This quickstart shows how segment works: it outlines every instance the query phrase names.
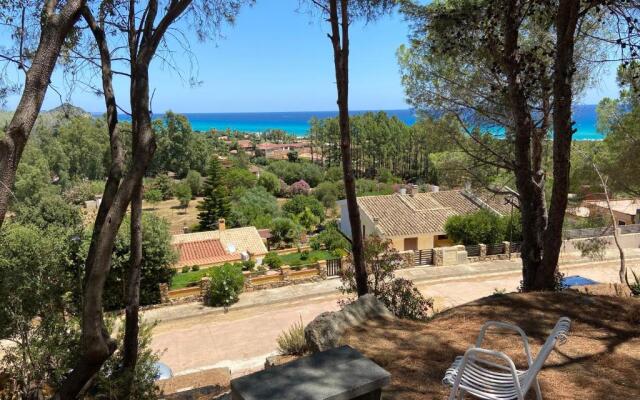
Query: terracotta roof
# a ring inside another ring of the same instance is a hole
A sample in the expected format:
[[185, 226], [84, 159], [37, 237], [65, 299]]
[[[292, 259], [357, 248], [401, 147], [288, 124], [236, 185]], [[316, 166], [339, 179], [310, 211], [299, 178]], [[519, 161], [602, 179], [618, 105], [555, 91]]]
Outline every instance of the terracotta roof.
[[264, 143], [258, 144], [257, 148], [261, 150], [286, 149], [284, 148], [302, 148], [307, 147], [310, 145], [307, 143], [274, 143], [266, 142], [268, 143]]
[[242, 259], [238, 252], [231, 254], [226, 252], [220, 240], [203, 240], [201, 241], [175, 244], [174, 247], [179, 253], [179, 260], [175, 266], [178, 267], [196, 265], [204, 265], [213, 264]]
[[264, 239], [270, 239], [272, 236], [270, 229], [259, 229], [258, 232], [261, 238]]
[[[188, 265], [203, 265], [235, 260], [240, 260], [242, 252], [247, 252], [255, 256], [260, 256], [266, 254], [267, 250], [260, 235], [255, 227], [243, 227], [230, 229], [174, 235], [172, 238], [172, 244], [180, 254], [180, 260], [177, 267]], [[197, 263], [193, 260], [199, 260]]]
[[465, 214], [477, 211], [483, 208], [489, 208], [498, 213], [505, 215], [511, 207], [503, 205], [504, 201], [500, 198], [484, 195], [473, 194], [460, 190], [451, 190], [438, 192], [418, 193], [411, 195], [394, 194], [390, 195], [358, 197], [358, 202], [361, 211], [372, 220], [379, 234], [386, 236], [401, 236], [428, 233], [440, 234], [444, 233], [444, 226], [448, 218], [455, 215]]

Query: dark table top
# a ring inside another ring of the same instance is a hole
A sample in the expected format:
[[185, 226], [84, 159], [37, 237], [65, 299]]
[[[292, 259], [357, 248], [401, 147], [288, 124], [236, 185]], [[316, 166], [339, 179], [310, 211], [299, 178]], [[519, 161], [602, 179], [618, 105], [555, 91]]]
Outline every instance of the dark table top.
[[348, 345], [307, 356], [286, 364], [232, 380], [231, 384], [232, 400], [285, 400], [289, 399], [304, 400], [346, 400], [372, 392], [388, 384], [391, 374]]

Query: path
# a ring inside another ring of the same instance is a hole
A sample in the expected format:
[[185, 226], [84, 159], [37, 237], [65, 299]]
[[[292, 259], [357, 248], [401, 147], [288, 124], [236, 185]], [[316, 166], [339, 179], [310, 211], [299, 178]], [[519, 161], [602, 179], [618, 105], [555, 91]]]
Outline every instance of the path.
[[[304, 284], [243, 294], [239, 303], [226, 314], [223, 310], [204, 307], [194, 303], [151, 310], [144, 313], [145, 320], [159, 322], [153, 333], [152, 349], [162, 352], [161, 360], [172, 368], [175, 373], [181, 374], [198, 369], [217, 367], [230, 367], [234, 376], [263, 366], [265, 357], [276, 352], [276, 337], [285, 329], [301, 319], [305, 325], [322, 312], [336, 310], [340, 293], [336, 290], [340, 283], [336, 278], [318, 283]], [[434, 298], [436, 309], [440, 310], [490, 295], [496, 290], [516, 291], [521, 278], [521, 262], [505, 260], [448, 267], [421, 267], [399, 271], [398, 275], [412, 279], [423, 294]], [[561, 270], [567, 275], [579, 275], [601, 282], [617, 282], [618, 264], [614, 260], [597, 263], [576, 263], [562, 266]], [[634, 265], [637, 260], [631, 260], [629, 264]]]

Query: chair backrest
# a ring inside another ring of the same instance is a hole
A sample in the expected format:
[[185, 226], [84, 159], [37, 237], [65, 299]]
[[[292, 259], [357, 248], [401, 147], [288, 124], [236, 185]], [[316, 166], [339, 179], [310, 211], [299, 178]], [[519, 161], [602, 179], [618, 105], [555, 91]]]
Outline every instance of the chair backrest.
[[536, 375], [542, 368], [551, 351], [555, 348], [556, 343], [559, 342], [562, 344], [567, 341], [567, 335], [572, 321], [567, 317], [561, 317], [556, 324], [553, 330], [546, 340], [528, 371], [529, 375], [524, 383], [523, 387], [528, 387], [532, 382]]

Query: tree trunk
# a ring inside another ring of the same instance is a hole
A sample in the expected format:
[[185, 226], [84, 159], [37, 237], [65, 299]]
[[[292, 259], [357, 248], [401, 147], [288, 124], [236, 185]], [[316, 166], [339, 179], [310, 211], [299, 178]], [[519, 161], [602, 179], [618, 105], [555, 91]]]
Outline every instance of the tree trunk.
[[558, 260], [562, 242], [562, 231], [567, 204], [570, 174], [570, 159], [573, 130], [572, 123], [572, 91], [573, 75], [575, 66], [574, 59], [575, 37], [578, 20], [580, 2], [572, 0], [560, 0], [556, 17], [556, 26], [557, 46], [555, 59], [553, 93], [554, 97], [553, 110], [553, 184], [547, 229], [545, 233], [543, 262], [535, 280], [533, 290], [549, 290], [555, 287], [556, 274], [558, 269]]
[[123, 349], [123, 362], [121, 371], [124, 381], [122, 388], [121, 398], [129, 398], [133, 387], [135, 372], [138, 356], [138, 350], [140, 287], [142, 260], [142, 180], [140, 180], [131, 201], [130, 257], [127, 281], [125, 320], [125, 331]]
[[364, 260], [363, 232], [361, 226], [361, 220], [357, 201], [354, 172], [352, 164], [350, 126], [348, 108], [348, 85], [349, 29], [348, 0], [340, 0], [340, 7], [341, 15], [339, 20], [337, 0], [330, 0], [329, 4], [331, 31], [330, 38], [333, 46], [336, 81], [338, 96], [337, 102], [339, 110], [340, 145], [346, 198], [352, 237], [352, 248], [358, 296], [361, 296], [368, 293], [367, 276]]
[[14, 114], [7, 128], [5, 137], [0, 140], [0, 228], [3, 224], [12, 196], [12, 190], [19, 162], [42, 105], [53, 71], [65, 39], [80, 16], [80, 10], [86, 1], [70, 0], [64, 6], [58, 14], [47, 11], [49, 15], [43, 16], [43, 21], [39, 44], [33, 58], [32, 65], [26, 73], [26, 78], [22, 95]]

